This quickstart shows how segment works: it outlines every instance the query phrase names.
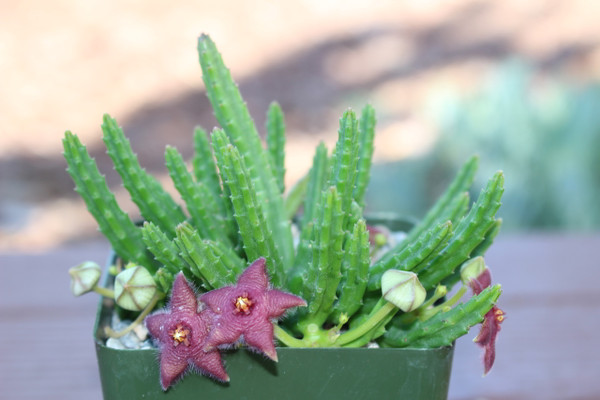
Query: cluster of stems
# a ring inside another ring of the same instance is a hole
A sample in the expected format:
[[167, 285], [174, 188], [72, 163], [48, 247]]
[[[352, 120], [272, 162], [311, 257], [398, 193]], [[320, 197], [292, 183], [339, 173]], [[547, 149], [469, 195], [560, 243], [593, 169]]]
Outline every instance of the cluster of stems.
[[[501, 221], [495, 217], [503, 191], [504, 176], [500, 171], [493, 176], [471, 206], [469, 192], [478, 164], [476, 156], [467, 161], [448, 188], [424, 217], [408, 234], [407, 238], [373, 262], [369, 222], [364, 216], [365, 194], [370, 175], [375, 131], [375, 111], [369, 104], [358, 114], [348, 109], [340, 119], [338, 141], [330, 153], [322, 142], [316, 149], [312, 167], [306, 176], [285, 192], [285, 125], [283, 112], [276, 102], [267, 111], [265, 147], [238, 89], [212, 40], [205, 34], [198, 39], [198, 50], [206, 91], [220, 126], [209, 134], [200, 127], [193, 134], [194, 154], [190, 170], [178, 150], [168, 146], [165, 152], [166, 167], [182, 202], [176, 200], [140, 165], [123, 131], [112, 117], [105, 115], [102, 126], [105, 146], [144, 222], [137, 225], [119, 206], [92, 158], [75, 134], [67, 132], [63, 141], [68, 170], [88, 208], [119, 257], [143, 267], [151, 274], [159, 291], [167, 295], [177, 274], [181, 271], [203, 292], [233, 284], [250, 261], [265, 257], [273, 286], [302, 297], [308, 303], [275, 326], [275, 335], [282, 345], [300, 347], [359, 347], [374, 341], [389, 347], [448, 345], [476, 323], [492, 308], [500, 294], [500, 286], [490, 287], [457, 307], [457, 297], [438, 305], [443, 296], [459, 281], [458, 268], [471, 258], [483, 255], [499, 231]], [[382, 274], [392, 269], [415, 273], [427, 294], [425, 302], [414, 310], [402, 311], [381, 297]], [[292, 235], [294, 224], [299, 232], [297, 239]], [[379, 233], [375, 241], [381, 245], [382, 237]]]

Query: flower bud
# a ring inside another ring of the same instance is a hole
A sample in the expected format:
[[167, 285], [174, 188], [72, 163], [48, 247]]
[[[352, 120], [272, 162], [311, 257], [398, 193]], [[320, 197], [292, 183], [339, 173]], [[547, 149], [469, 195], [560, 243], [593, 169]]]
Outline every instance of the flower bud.
[[384, 298], [406, 313], [416, 309], [424, 302], [426, 295], [426, 291], [418, 279], [415, 273], [408, 271], [394, 270], [392, 269], [385, 272], [382, 277], [382, 283], [381, 287]]
[[115, 300], [119, 306], [125, 309], [133, 311], [140, 311], [148, 305], [156, 292], [156, 284], [150, 273], [143, 266], [128, 267], [115, 277], [114, 294]]
[[464, 284], [469, 284], [472, 280], [476, 280], [479, 278], [486, 268], [483, 256], [478, 256], [463, 263], [460, 269], [460, 273], [461, 279]]
[[79, 296], [85, 293], [92, 291], [99, 281], [101, 274], [101, 269], [99, 265], [91, 261], [87, 261], [69, 269], [69, 273], [71, 277], [71, 290], [74, 295]]

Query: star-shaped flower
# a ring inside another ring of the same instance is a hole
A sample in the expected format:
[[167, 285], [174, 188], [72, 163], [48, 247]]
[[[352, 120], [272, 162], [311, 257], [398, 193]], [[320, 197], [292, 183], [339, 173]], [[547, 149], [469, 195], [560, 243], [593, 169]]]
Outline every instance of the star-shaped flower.
[[216, 316], [212, 329], [207, 339], [204, 347], [207, 352], [213, 350], [218, 346], [233, 344], [242, 337], [247, 345], [262, 352], [270, 358], [277, 362], [277, 356], [274, 344], [274, 331], [272, 320], [282, 316], [288, 308], [307, 305], [304, 300], [294, 295], [270, 288], [266, 267], [266, 262], [265, 258], [259, 258], [250, 265], [240, 276], [236, 285], [228, 286], [205, 293], [200, 298]]
[[157, 343], [160, 353], [160, 378], [161, 386], [165, 390], [189, 368], [198, 370], [203, 374], [208, 375], [220, 381], [228, 381], [229, 377], [223, 367], [219, 351], [204, 352], [203, 348], [214, 318], [210, 309], [197, 313], [197, 300], [195, 292], [190, 286], [182, 273], [178, 273], [174, 282], [171, 299], [168, 308], [157, 312], [145, 318], [145, 324]]
[[[504, 319], [504, 312], [495, 305], [485, 314], [481, 329], [474, 341], [484, 348], [484, 374], [487, 374], [492, 367], [495, 360], [495, 343], [497, 335], [501, 328], [501, 324]], [[478, 277], [469, 281], [469, 285], [473, 291], [475, 295], [480, 294], [483, 290], [491, 285], [491, 274], [489, 269], [485, 268]]]

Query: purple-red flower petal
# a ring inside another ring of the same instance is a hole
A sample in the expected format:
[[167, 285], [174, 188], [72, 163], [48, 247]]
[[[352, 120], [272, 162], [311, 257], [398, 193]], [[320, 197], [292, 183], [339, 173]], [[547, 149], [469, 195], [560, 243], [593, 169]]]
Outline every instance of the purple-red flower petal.
[[239, 276], [237, 286], [241, 286], [245, 288], [252, 288], [260, 291], [264, 291], [268, 288], [269, 284], [269, 280], [266, 271], [266, 259], [261, 257], [248, 266], [244, 272]]
[[284, 314], [289, 308], [303, 306], [307, 305], [306, 301], [299, 297], [288, 293], [277, 290], [271, 290], [267, 292], [269, 310], [269, 318], [277, 318]]
[[244, 332], [244, 340], [249, 347], [259, 349], [268, 357], [277, 362], [278, 359], [274, 343], [273, 325], [269, 322], [268, 324], [264, 323], [258, 324], [250, 329], [246, 329]]
[[[484, 364], [484, 374], [487, 374], [491, 369], [495, 360], [495, 343], [497, 335], [500, 330], [505, 315], [503, 311], [496, 306], [493, 306], [484, 317], [480, 331], [474, 341], [484, 349], [484, 354], [483, 358]], [[481, 274], [476, 278], [471, 280], [469, 284], [475, 295], [480, 294], [483, 290], [491, 285], [491, 271], [486, 267]]]
[[158, 311], [145, 318], [146, 326], [158, 345], [160, 362], [160, 376], [161, 386], [165, 390], [184, 374], [187, 369], [191, 366], [200, 372], [222, 381], [228, 381], [229, 379], [222, 365], [220, 354], [216, 352], [204, 352], [204, 344], [212, 325], [214, 317], [211, 311], [207, 309], [197, 314], [197, 301], [195, 292], [189, 285], [184, 276], [180, 272], [175, 280], [169, 305], [165, 310]]
[[483, 290], [491, 285], [491, 273], [489, 268], [485, 268], [481, 274], [475, 279], [470, 280], [469, 285], [473, 291], [476, 295], [480, 294]]
[[205, 351], [210, 351], [219, 346], [230, 345], [243, 338], [247, 345], [263, 353], [273, 360], [277, 360], [274, 342], [273, 325], [271, 320], [282, 316], [288, 308], [306, 305], [304, 300], [296, 296], [277, 290], [269, 288], [269, 282], [266, 270], [266, 262], [264, 258], [259, 258], [248, 267], [239, 277], [237, 284], [225, 287], [203, 294], [200, 298], [215, 315], [213, 326], [204, 346]]
[[484, 349], [484, 374], [487, 374], [493, 366], [495, 359], [495, 345], [496, 337], [501, 328], [501, 324], [504, 319], [504, 312], [495, 305], [484, 317], [481, 329], [474, 341]]

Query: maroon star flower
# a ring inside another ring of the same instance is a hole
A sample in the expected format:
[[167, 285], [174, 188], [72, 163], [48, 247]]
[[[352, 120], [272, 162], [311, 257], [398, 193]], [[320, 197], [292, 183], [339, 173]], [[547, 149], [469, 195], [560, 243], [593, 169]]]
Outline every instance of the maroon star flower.
[[[495, 305], [485, 314], [481, 329], [474, 341], [484, 349], [484, 374], [488, 373], [492, 367], [495, 360], [495, 343], [497, 335], [501, 328], [501, 324], [504, 319], [504, 312]], [[485, 268], [481, 274], [475, 279], [471, 279], [469, 284], [475, 295], [480, 294], [483, 290], [491, 285], [491, 274], [489, 269]]]
[[204, 352], [203, 347], [214, 317], [209, 309], [197, 314], [197, 301], [195, 292], [189, 285], [183, 274], [179, 273], [174, 281], [171, 299], [167, 309], [156, 312], [146, 317], [145, 324], [157, 343], [160, 353], [160, 380], [162, 388], [166, 390], [170, 385], [184, 374], [188, 368], [197, 370], [201, 373], [222, 381], [229, 381], [229, 377], [223, 367], [219, 351]]
[[277, 290], [269, 288], [269, 282], [266, 270], [266, 262], [264, 258], [259, 258], [250, 265], [240, 276], [236, 285], [228, 286], [205, 293], [200, 298], [209, 308], [216, 315], [212, 329], [205, 343], [204, 351], [212, 351], [218, 346], [233, 344], [242, 337], [247, 345], [263, 353], [270, 358], [277, 362], [277, 356], [274, 344], [274, 331], [272, 320], [282, 316], [289, 307], [306, 306], [306, 302], [299, 297]]

